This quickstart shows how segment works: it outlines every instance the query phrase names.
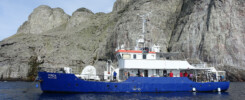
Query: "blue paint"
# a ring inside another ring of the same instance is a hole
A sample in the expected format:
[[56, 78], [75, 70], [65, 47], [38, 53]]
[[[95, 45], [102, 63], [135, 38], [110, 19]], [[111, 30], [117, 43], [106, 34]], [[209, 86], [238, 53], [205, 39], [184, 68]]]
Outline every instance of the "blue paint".
[[35, 85], [37, 89], [39, 86], [38, 84]]
[[226, 91], [229, 87], [230, 82], [208, 82], [202, 83], [194, 82], [190, 80], [186, 77], [131, 77], [125, 81], [121, 82], [106, 82], [88, 81], [77, 78], [74, 74], [54, 73], [43, 72], [39, 72], [39, 77], [42, 81], [40, 84], [42, 91], [57, 92], [158, 92], [179, 91], [192, 91], [193, 86], [195, 89], [196, 87], [196, 91], [217, 91], [217, 88], [221, 88], [222, 91]]

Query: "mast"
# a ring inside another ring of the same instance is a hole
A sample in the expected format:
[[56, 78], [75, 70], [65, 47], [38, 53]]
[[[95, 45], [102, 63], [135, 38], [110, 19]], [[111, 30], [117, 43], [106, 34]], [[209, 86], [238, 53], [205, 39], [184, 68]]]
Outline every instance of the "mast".
[[142, 32], [140, 36], [140, 39], [137, 40], [136, 47], [138, 50], [138, 43], [143, 43], [145, 49], [146, 42], [145, 44], [145, 42], [146, 38], [145, 40], [145, 29], [146, 17], [150, 16], [148, 15], [152, 13], [150, 12], [149, 12], [149, 13], [141, 15], [137, 14], [142, 20]]

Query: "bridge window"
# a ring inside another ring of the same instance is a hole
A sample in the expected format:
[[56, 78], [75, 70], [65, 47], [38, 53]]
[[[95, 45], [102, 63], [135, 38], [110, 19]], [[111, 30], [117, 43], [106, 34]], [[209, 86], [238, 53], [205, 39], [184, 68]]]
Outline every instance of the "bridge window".
[[136, 59], [136, 54], [135, 55], [134, 53], [133, 58]]
[[123, 54], [123, 59], [130, 59], [131, 58], [130, 54]]
[[143, 54], [143, 59], [146, 59], [146, 54]]
[[156, 69], [156, 75], [159, 75], [159, 69]]

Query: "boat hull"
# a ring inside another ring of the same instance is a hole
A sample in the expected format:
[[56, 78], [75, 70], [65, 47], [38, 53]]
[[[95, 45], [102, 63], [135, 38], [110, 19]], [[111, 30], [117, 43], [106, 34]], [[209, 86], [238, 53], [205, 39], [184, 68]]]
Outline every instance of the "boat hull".
[[204, 83], [194, 82], [190, 80], [186, 77], [131, 77], [126, 80], [122, 82], [106, 82], [92, 81], [88, 81], [81, 79], [77, 78], [74, 74], [54, 73], [43, 72], [39, 72], [38, 74], [41, 81], [40, 83], [42, 91], [47, 92], [160, 92], [181, 91], [193, 91], [193, 87], [197, 91], [199, 92], [217, 91], [219, 87], [221, 91], [226, 91], [229, 87], [230, 82], [206, 82]]

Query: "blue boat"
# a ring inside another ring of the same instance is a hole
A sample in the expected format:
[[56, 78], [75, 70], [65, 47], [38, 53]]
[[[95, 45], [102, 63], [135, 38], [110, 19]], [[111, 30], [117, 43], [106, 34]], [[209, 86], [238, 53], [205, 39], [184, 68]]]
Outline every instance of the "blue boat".
[[38, 74], [40, 79], [42, 80], [40, 83], [42, 91], [47, 92], [160, 92], [181, 91], [198, 91], [202, 92], [215, 91], [226, 91], [229, 87], [229, 82], [203, 82], [205, 83], [191, 81], [189, 78], [185, 77], [131, 77], [126, 80], [122, 82], [107, 82], [89, 81], [81, 79], [80, 79], [73, 74], [57, 73], [39, 72]]
[[180, 56], [174, 57], [177, 53], [161, 53], [160, 46], [156, 44], [150, 43], [147, 37], [146, 37], [144, 29], [146, 21], [146, 15], [141, 16], [143, 24], [143, 31], [136, 40], [136, 45], [134, 49], [125, 49], [125, 47], [130, 47], [124, 44], [118, 45], [115, 51], [117, 60], [117, 64], [114, 68], [112, 61], [108, 60], [105, 70], [103, 75], [96, 74], [96, 68], [89, 65], [85, 67], [81, 73], [74, 74], [72, 68], [68, 67], [64, 67], [64, 69], [56, 71], [39, 71], [38, 75], [42, 91], [47, 92], [159, 92], [182, 91], [204, 92], [213, 91], [226, 91], [229, 87], [230, 82], [226, 80], [226, 75], [225, 71], [218, 71], [213, 67], [209, 67], [204, 63], [189, 63], [186, 59], [180, 60], [175, 60]]

